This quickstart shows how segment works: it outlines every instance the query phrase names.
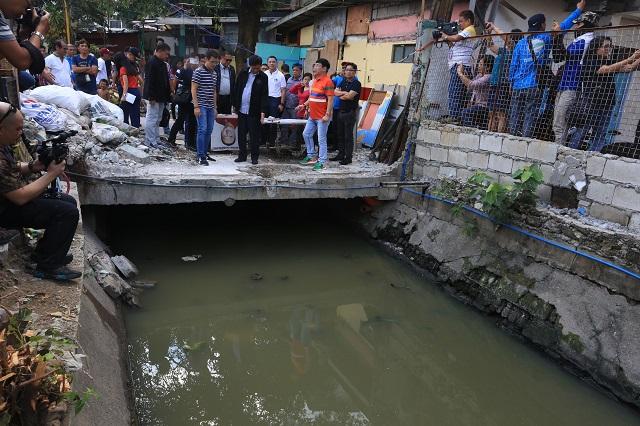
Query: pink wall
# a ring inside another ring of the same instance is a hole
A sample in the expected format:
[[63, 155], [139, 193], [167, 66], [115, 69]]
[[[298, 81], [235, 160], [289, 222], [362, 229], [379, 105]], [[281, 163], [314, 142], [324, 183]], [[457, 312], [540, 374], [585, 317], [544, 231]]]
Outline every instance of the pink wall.
[[414, 15], [394, 18], [372, 21], [369, 25], [369, 29], [368, 36], [369, 40], [381, 40], [385, 39], [406, 40], [414, 40], [416, 37], [418, 17]]

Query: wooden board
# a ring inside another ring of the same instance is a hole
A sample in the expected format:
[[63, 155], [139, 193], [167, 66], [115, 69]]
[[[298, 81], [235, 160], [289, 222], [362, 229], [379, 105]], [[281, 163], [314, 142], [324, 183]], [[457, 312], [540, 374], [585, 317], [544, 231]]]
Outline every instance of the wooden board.
[[367, 4], [363, 5], [353, 6], [348, 8], [345, 35], [364, 35], [368, 34], [369, 22], [371, 18], [371, 5]]
[[330, 64], [330, 68], [328, 72], [328, 76], [329, 75], [333, 74], [339, 66], [338, 62], [339, 46], [339, 40], [327, 40], [324, 47], [320, 51], [320, 57], [328, 60]]
[[312, 69], [313, 65], [317, 60], [319, 57], [320, 50], [316, 49], [307, 49], [306, 55], [304, 63], [304, 72], [307, 73], [312, 73]]

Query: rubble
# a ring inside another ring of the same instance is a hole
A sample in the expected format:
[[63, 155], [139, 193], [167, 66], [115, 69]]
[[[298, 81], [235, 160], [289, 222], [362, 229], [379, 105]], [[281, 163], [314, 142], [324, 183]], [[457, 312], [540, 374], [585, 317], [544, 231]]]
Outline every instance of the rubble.
[[116, 267], [119, 271], [125, 278], [129, 279], [133, 278], [138, 275], [139, 272], [137, 268], [129, 259], [121, 255], [111, 257], [111, 260]]
[[153, 160], [147, 153], [140, 149], [136, 147], [132, 146], [128, 144], [124, 144], [118, 148], [122, 156], [124, 157], [142, 164], [148, 164]]

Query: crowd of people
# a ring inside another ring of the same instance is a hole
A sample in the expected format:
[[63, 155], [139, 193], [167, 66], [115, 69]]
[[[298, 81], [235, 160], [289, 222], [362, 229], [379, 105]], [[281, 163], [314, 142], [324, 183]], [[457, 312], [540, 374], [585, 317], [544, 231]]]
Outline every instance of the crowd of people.
[[[600, 19], [597, 13], [585, 10], [586, 0], [581, 0], [573, 11], [560, 23], [554, 22], [548, 33], [546, 17], [541, 13], [528, 18], [528, 28], [526, 33], [516, 28], [506, 33], [491, 22], [486, 24], [487, 33], [483, 36], [476, 35], [474, 14], [468, 10], [461, 12], [458, 19], [459, 33], [451, 35], [443, 35], [433, 42], [446, 42], [449, 46], [448, 64], [449, 72], [448, 99], [448, 115], [442, 121], [501, 132], [508, 132], [514, 135], [554, 141], [571, 147], [599, 151], [612, 142], [616, 129], [610, 129], [611, 118], [618, 99], [614, 74], [634, 71], [640, 69], [640, 49], [634, 52], [623, 48], [614, 48], [610, 36], [595, 34]], [[565, 35], [572, 29], [576, 36], [566, 47], [564, 41]], [[496, 44], [494, 38], [502, 38], [500, 45]]]
[[[206, 165], [215, 160], [209, 153], [211, 136], [217, 114], [238, 114], [239, 162], [247, 161], [248, 155], [246, 145], [248, 137], [253, 165], [258, 162], [260, 145], [274, 146], [278, 137], [280, 145], [297, 149], [304, 142], [308, 159], [304, 163], [313, 164], [316, 171], [323, 169], [326, 162], [328, 149], [338, 150], [337, 155], [330, 159], [345, 165], [352, 162], [353, 138], [361, 86], [356, 76], [357, 64], [343, 62], [339, 71], [331, 79], [328, 75], [330, 64], [323, 59], [314, 64], [312, 73], [303, 73], [303, 66], [297, 62], [291, 67], [283, 63], [279, 70], [276, 56], [267, 57], [266, 63], [257, 55], [251, 56], [242, 71], [236, 74], [231, 53], [214, 50], [172, 61], [176, 66], [170, 66], [170, 48], [159, 38], [153, 55], [146, 61], [137, 47], [130, 47], [114, 55], [108, 48], [99, 49], [99, 58], [90, 53], [90, 44], [84, 39], [72, 45], [60, 40], [55, 42], [52, 53], [45, 57], [45, 68], [40, 79], [34, 77], [31, 86], [39, 84], [55, 84], [97, 95], [122, 107], [125, 122], [135, 127], [141, 127], [140, 110], [143, 99], [146, 113], [145, 126], [145, 144], [152, 148], [161, 145], [160, 129], [164, 129], [167, 144], [174, 144], [179, 133], [183, 133], [186, 147], [195, 152], [198, 165]], [[279, 126], [264, 119], [269, 117], [287, 119], [307, 119], [307, 126], [295, 125]], [[169, 110], [175, 119], [172, 127], [168, 128]], [[309, 145], [309, 139], [315, 142]]]

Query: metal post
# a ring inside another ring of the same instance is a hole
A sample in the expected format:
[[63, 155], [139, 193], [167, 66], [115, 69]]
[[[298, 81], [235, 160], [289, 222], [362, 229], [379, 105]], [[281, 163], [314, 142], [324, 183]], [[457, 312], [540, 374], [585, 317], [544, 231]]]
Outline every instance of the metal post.
[[65, 24], [66, 40], [67, 44], [71, 44], [72, 42], [71, 38], [70, 17], [68, 4], [68, 0], [63, 0], [64, 16], [65, 20]]

